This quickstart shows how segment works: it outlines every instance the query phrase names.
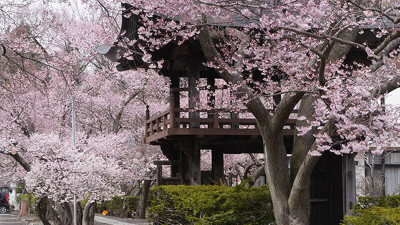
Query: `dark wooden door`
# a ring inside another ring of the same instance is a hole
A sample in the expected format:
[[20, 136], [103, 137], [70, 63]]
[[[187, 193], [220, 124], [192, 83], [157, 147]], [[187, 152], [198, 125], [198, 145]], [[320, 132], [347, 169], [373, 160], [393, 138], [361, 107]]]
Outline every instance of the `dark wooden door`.
[[320, 159], [313, 171], [311, 178], [310, 188], [311, 202], [310, 225], [335, 225], [339, 224], [343, 217], [343, 202], [342, 179], [342, 160], [341, 156], [326, 152]]

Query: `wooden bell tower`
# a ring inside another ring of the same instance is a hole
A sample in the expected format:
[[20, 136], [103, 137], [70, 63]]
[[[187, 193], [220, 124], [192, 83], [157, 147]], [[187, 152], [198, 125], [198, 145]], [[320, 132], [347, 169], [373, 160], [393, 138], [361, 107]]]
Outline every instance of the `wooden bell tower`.
[[[169, 160], [165, 161], [154, 161], [158, 168], [158, 184], [178, 184], [197, 185], [209, 183], [211, 179], [218, 184], [224, 177], [223, 154], [258, 153], [263, 153], [263, 145], [260, 133], [255, 119], [250, 117], [248, 112], [235, 112], [211, 109], [212, 110], [198, 110], [195, 106], [202, 95], [202, 91], [211, 92], [216, 91], [216, 83], [220, 78], [217, 72], [203, 64], [206, 61], [200, 45], [196, 38], [192, 38], [179, 45], [171, 42], [152, 53], [152, 60], [164, 60], [164, 65], [159, 74], [170, 78], [170, 86], [169, 109], [157, 115], [152, 115], [147, 109], [144, 142], [153, 145], [159, 145], [163, 153]], [[310, 224], [337, 224], [354, 203], [355, 199], [354, 162], [352, 157], [342, 157], [328, 153], [323, 155], [313, 172], [311, 180], [311, 219]], [[138, 68], [148, 68], [149, 65], [142, 61], [140, 55], [132, 60], [120, 59], [116, 56], [126, 51], [118, 45], [118, 40], [113, 46], [98, 48], [98, 51], [113, 61], [119, 62], [117, 70], [126, 70]], [[137, 41], [137, 28], [141, 25], [138, 16], [133, 15], [129, 17], [123, 17], [119, 41], [122, 37]], [[288, 154], [292, 151], [293, 140], [297, 111], [293, 111], [283, 130], [285, 146]], [[200, 167], [202, 150], [211, 150], [212, 160], [212, 171], [208, 172], [202, 171]], [[171, 167], [171, 173], [169, 177], [162, 177], [162, 167], [167, 165]], [[197, 89], [198, 83], [206, 83], [210, 88], [206, 90]], [[208, 103], [213, 109], [214, 99], [213, 94], [209, 93]], [[127, 9], [133, 6], [124, 4]]]

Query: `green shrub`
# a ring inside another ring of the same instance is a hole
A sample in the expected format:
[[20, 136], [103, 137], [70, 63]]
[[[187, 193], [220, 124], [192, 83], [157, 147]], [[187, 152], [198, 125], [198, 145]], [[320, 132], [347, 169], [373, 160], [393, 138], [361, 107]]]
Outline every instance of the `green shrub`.
[[385, 207], [392, 207], [390, 208], [399, 207], [400, 205], [400, 197], [399, 195], [395, 195], [393, 196], [389, 196], [369, 197], [365, 196], [363, 197], [359, 197], [358, 201], [354, 208], [354, 209], [358, 209], [374, 207], [374, 206]]
[[33, 213], [37, 214], [36, 213], [36, 209], [37, 199], [34, 194], [30, 193], [22, 195], [19, 195], [17, 198], [17, 202], [20, 204], [25, 201], [26, 203], [26, 211], [28, 214]]
[[352, 210], [352, 215], [345, 215], [344, 220], [342, 224], [347, 225], [389, 225], [400, 224], [400, 207], [393, 208], [387, 207], [389, 208], [375, 206], [373, 207], [355, 210]]
[[267, 187], [255, 188], [249, 188], [242, 185], [234, 187], [224, 186], [205, 185], [199, 186], [189, 186], [180, 185], [176, 186], [161, 186], [155, 187], [150, 190], [149, 200], [150, 204], [149, 213], [150, 220], [159, 222], [161, 224], [213, 224], [217, 225], [252, 224], [273, 224], [274, 222], [272, 203], [269, 191]]
[[350, 215], [345, 215], [344, 219], [342, 224], [347, 225], [369, 225], [400, 224], [400, 196], [390, 196], [368, 197], [359, 197], [358, 201], [353, 210], [351, 210]]
[[121, 217], [130, 217], [132, 216], [132, 212], [135, 212], [138, 205], [139, 197], [135, 196], [118, 196], [113, 198], [113, 199], [109, 201], [105, 201], [102, 203], [97, 205], [97, 212], [101, 212], [105, 210], [111, 215]]

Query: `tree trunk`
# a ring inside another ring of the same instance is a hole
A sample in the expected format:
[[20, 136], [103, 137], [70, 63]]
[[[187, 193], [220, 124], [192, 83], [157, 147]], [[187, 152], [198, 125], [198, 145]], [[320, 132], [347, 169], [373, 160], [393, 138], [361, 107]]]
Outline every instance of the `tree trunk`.
[[40, 219], [44, 225], [51, 225], [47, 219], [47, 214], [48, 198], [46, 197], [41, 197], [37, 203], [36, 210]]
[[303, 161], [295, 179], [291, 185], [289, 175], [289, 170], [287, 166], [286, 155], [286, 151], [282, 151], [283, 145], [275, 138], [266, 138], [264, 142], [265, 160], [265, 170], [273, 204], [275, 219], [278, 225], [309, 225], [310, 203], [310, 179], [311, 173], [319, 158], [307, 154]]
[[[290, 175], [291, 185], [292, 185], [302, 164], [310, 149], [314, 142], [314, 135], [318, 129], [314, 128], [309, 131], [309, 132], [302, 136], [297, 136], [297, 130], [295, 131], [295, 135], [294, 137], [292, 155], [290, 163]], [[291, 219], [294, 223], [301, 224], [309, 224], [310, 208], [311, 210], [310, 201], [310, 192], [309, 188], [310, 184], [310, 179], [307, 179], [304, 187], [305, 187], [302, 191], [303, 193], [299, 201], [298, 207], [292, 208], [293, 214]], [[300, 104], [298, 115], [299, 118], [303, 116], [309, 119], [313, 118], [313, 114], [315, 113], [314, 107], [311, 107], [318, 97], [311, 95], [305, 95]], [[296, 120], [296, 127], [309, 126], [308, 122], [305, 120]]]
[[252, 186], [253, 186], [258, 179], [262, 176], [265, 175], [265, 168], [264, 166], [260, 166], [256, 168], [256, 170], [251, 177], [250, 182], [249, 180], [249, 185]]
[[283, 144], [283, 137], [278, 138], [274, 137], [268, 137], [268, 132], [262, 132], [264, 146], [265, 168], [265, 172], [267, 179], [270, 191], [273, 204], [273, 208], [276, 222], [279, 225], [289, 225], [290, 221], [288, 215], [289, 215], [288, 198], [290, 193], [290, 189], [289, 174], [287, 165], [286, 160], [286, 151]]
[[82, 224], [85, 225], [94, 225], [94, 217], [96, 205], [96, 202], [88, 202], [85, 206], [85, 207], [83, 211], [83, 215]]
[[94, 203], [90, 210], [89, 217], [89, 225], [94, 225], [94, 221], [96, 210], [97, 203]]
[[58, 216], [62, 222], [62, 224], [73, 224], [73, 213], [69, 204], [67, 203], [64, 203], [60, 204], [56, 204], [57, 206], [57, 211], [59, 216]]
[[144, 180], [143, 188], [142, 188], [138, 206], [136, 210], [136, 218], [139, 219], [145, 219], [145, 216], [147, 204], [147, 199], [149, 191], [151, 184], [151, 180]]

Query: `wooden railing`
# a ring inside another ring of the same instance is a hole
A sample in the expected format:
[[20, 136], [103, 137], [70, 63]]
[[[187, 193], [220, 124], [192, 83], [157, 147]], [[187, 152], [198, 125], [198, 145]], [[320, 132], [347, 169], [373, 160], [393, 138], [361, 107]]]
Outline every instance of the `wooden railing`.
[[[149, 143], [158, 139], [173, 135], [260, 135], [256, 121], [254, 118], [238, 118], [244, 116], [249, 117], [250, 113], [231, 113], [214, 110], [201, 110], [195, 111], [188, 109], [174, 108], [154, 116], [146, 120], [145, 131], [145, 142]], [[293, 135], [297, 111], [294, 111], [284, 128], [284, 135]], [[189, 117], [190, 113], [196, 113], [197, 115]]]

